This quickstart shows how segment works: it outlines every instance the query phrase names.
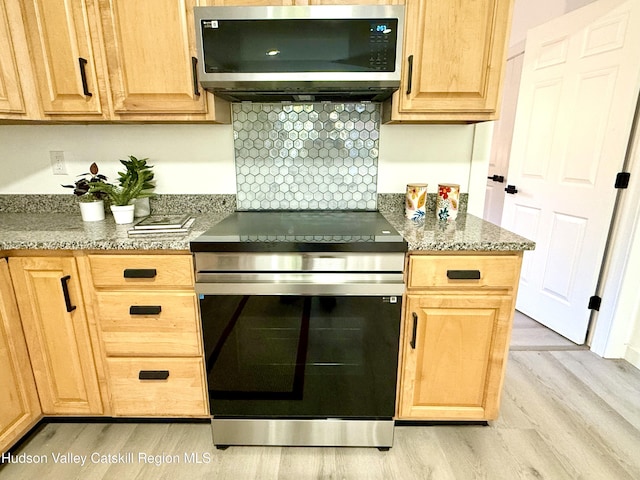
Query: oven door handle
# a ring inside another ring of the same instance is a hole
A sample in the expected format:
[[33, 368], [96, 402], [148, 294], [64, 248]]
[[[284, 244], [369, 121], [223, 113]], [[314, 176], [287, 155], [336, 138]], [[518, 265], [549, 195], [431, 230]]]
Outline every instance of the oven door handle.
[[196, 293], [206, 295], [358, 295], [369, 296], [384, 295], [399, 296], [404, 293], [405, 287], [402, 273], [308, 273], [304, 272], [292, 273], [222, 273], [202, 272], [196, 274]]

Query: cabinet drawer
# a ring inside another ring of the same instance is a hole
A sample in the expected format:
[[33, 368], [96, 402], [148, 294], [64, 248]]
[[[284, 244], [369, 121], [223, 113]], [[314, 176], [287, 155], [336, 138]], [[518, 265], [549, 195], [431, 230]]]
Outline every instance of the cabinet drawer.
[[97, 322], [107, 355], [114, 356], [196, 356], [201, 354], [200, 345], [200, 334], [197, 298], [194, 293], [184, 292], [100, 292], [96, 293], [97, 305], [99, 314]]
[[[107, 362], [112, 406], [114, 415], [125, 416], [205, 416], [209, 415], [203, 369], [203, 362], [201, 358], [159, 358], [155, 359], [143, 358], [109, 358]], [[141, 379], [141, 377], [158, 377], [155, 379]]]
[[408, 288], [435, 287], [489, 287], [514, 288], [518, 280], [521, 260], [520, 256], [500, 256], [464, 255], [445, 255], [423, 256], [415, 255], [410, 258]]
[[164, 255], [91, 255], [89, 257], [94, 285], [99, 288], [104, 287], [125, 287], [142, 288], [146, 286], [159, 287], [193, 287], [193, 269], [191, 255], [176, 255], [172, 256]]

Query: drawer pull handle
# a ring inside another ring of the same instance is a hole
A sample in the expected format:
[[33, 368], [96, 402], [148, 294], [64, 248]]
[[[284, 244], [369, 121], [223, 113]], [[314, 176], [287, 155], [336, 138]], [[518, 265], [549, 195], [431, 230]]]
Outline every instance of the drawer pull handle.
[[200, 96], [199, 86], [198, 85], [197, 64], [198, 61], [196, 57], [192, 57], [192, 74], [193, 88], [193, 92], [195, 96]]
[[61, 278], [61, 284], [63, 292], [66, 309], [67, 312], [71, 312], [76, 309], [76, 306], [71, 304], [70, 296], [68, 286], [68, 281], [72, 278], [68, 275]]
[[161, 306], [145, 305], [131, 305], [129, 311], [130, 315], [156, 315], [160, 314], [162, 309]]
[[167, 380], [169, 376], [169, 370], [139, 370], [139, 380]]
[[416, 342], [417, 330], [418, 318], [417, 314], [414, 312], [412, 312], [413, 320], [413, 329], [412, 338], [410, 342], [411, 348], [415, 350]]
[[85, 58], [79, 57], [79, 66], [83, 91], [84, 95], [88, 97], [92, 97], [92, 93], [89, 90], [87, 80], [86, 70], [86, 66], [88, 62]]
[[409, 55], [407, 60], [408, 60], [407, 88], [406, 93], [407, 95], [411, 94], [412, 89], [412, 85], [413, 63], [413, 55]]
[[124, 270], [124, 278], [155, 278], [157, 274], [157, 270], [152, 268], [150, 269], [136, 269], [130, 268]]
[[479, 280], [481, 277], [481, 272], [478, 270], [447, 270], [447, 278], [455, 280]]

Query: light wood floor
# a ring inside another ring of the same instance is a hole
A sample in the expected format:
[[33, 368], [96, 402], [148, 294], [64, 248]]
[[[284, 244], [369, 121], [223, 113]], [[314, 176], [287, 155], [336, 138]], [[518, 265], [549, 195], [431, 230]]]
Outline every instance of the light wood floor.
[[[583, 348], [564, 344], [550, 332], [538, 331], [527, 345], [524, 334], [518, 339], [517, 329], [538, 329], [525, 317], [515, 321], [514, 342], [508, 364], [500, 418], [489, 426], [396, 426], [394, 447], [386, 453], [376, 449], [326, 448], [232, 447], [223, 452], [212, 447], [209, 424], [161, 423], [48, 423], [16, 450], [13, 454], [47, 455], [49, 462], [45, 465], [6, 464], [0, 468], [0, 479], [116, 479], [120, 480], [139, 479], [293, 480], [314, 479], [400, 480], [535, 479], [579, 479], [611, 480], [640, 478], [640, 371], [623, 361], [602, 359]], [[104, 464], [87, 462], [86, 466], [53, 464], [52, 455], [59, 452], [83, 455], [133, 453], [134, 459], [130, 464]], [[138, 454], [179, 456], [179, 463], [146, 464], [138, 458]], [[186, 463], [185, 456], [195, 454], [210, 456], [210, 462], [201, 464]], [[540, 338], [548, 338], [548, 344], [542, 344]], [[560, 343], [555, 349], [552, 342]]]
[[565, 350], [586, 349], [587, 347], [577, 345], [520, 312], [516, 311], [514, 317], [513, 327], [510, 346], [511, 351], [520, 350]]

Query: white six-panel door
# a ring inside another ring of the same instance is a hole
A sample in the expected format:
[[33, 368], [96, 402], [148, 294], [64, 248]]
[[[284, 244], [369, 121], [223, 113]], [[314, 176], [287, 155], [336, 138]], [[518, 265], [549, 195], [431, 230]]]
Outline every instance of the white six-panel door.
[[525, 254], [516, 308], [580, 345], [585, 341], [590, 313], [587, 302], [595, 292], [616, 195], [615, 179], [623, 164], [640, 83], [640, 0], [600, 0], [531, 30], [528, 34], [507, 181], [519, 191], [506, 196], [501, 226], [536, 241], [536, 250]]
[[[500, 119], [496, 121], [492, 141], [493, 145], [489, 161], [488, 172], [489, 177], [497, 176], [506, 179], [509, 166], [509, 161], [520, 81], [523, 63], [523, 53], [519, 54], [507, 60], [503, 90], [503, 95]], [[483, 218], [488, 221], [501, 225], [505, 196], [504, 188], [506, 184], [497, 179], [488, 178], [486, 188]]]

